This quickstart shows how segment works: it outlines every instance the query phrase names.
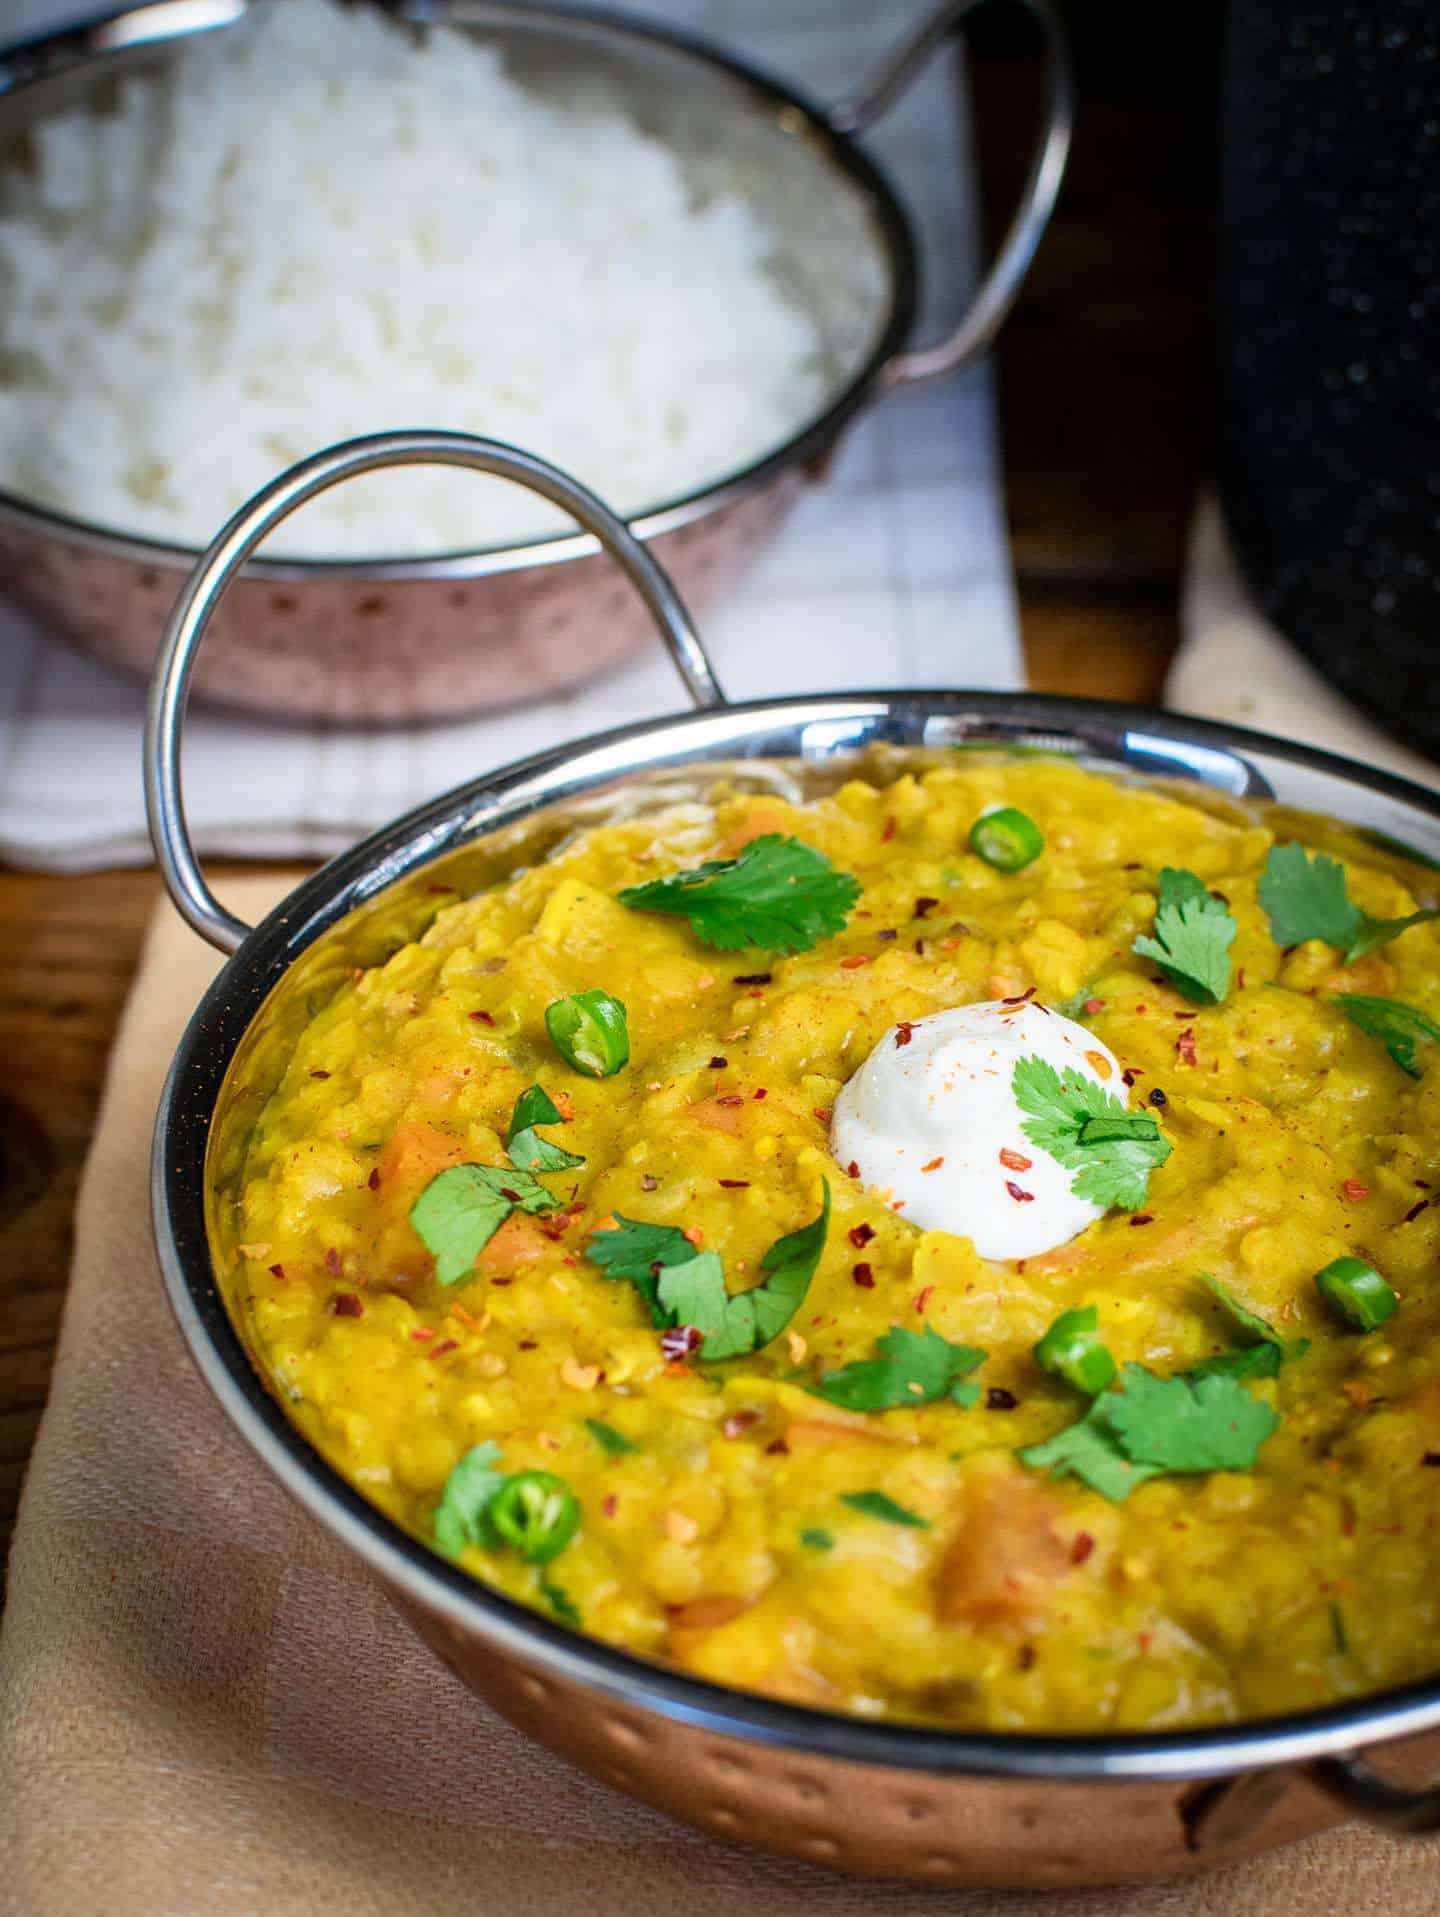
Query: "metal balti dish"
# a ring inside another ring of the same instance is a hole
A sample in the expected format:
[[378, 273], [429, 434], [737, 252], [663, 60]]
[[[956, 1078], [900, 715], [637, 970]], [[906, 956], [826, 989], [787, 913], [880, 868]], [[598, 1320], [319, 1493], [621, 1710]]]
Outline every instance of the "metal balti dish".
[[[418, 934], [436, 910], [435, 881], [471, 891], [533, 862], [580, 825], [702, 791], [717, 777], [806, 796], [833, 787], [875, 752], [902, 764], [968, 741], [1063, 752], [1096, 766], [1190, 782], [1225, 801], [1270, 799], [1339, 815], [1440, 856], [1440, 799], [1407, 783], [1296, 744], [1116, 704], [1019, 694], [883, 691], [727, 705], [684, 608], [651, 556], [594, 497], [534, 457], [460, 435], [390, 434], [353, 442], [292, 469], [227, 525], [185, 589], [163, 643], [146, 740], [147, 798], [157, 853], [176, 907], [230, 958], [187, 1027], [157, 1117], [151, 1184], [155, 1230], [169, 1296], [196, 1362], [236, 1427], [289, 1492], [369, 1568], [426, 1641], [480, 1694], [533, 1736], [615, 1784], [710, 1831], [853, 1871], [959, 1884], [1050, 1886], [1174, 1874], [1237, 1858], [1357, 1814], [1397, 1831], [1440, 1829], [1440, 1793], [1385, 1782], [1359, 1753], [1381, 1746], [1412, 1782], [1440, 1762], [1440, 1679], [1306, 1714], [1197, 1731], [1095, 1736], [950, 1733], [850, 1718], [725, 1689], [574, 1634], [479, 1584], [380, 1514], [311, 1448], [269, 1393], [222, 1301], [217, 1280], [247, 1135], [314, 1009], [356, 965], [376, 965]], [[567, 508], [622, 565], [654, 617], [699, 711], [589, 738], [495, 771], [406, 816], [308, 878], [256, 929], [240, 924], [209, 893], [186, 834], [179, 780], [180, 729], [195, 651], [219, 598], [257, 540], [305, 499], [348, 476], [422, 459], [518, 478]]]
[[[1019, 0], [1045, 31], [1049, 76], [1048, 120], [1012, 227], [962, 321], [949, 336], [917, 350], [907, 346], [915, 315], [918, 268], [910, 223], [892, 187], [857, 144], [980, 0], [945, 0], [851, 101], [826, 110], [702, 42], [621, 16], [484, 0], [432, 0], [399, 11], [476, 30], [504, 47], [516, 70], [542, 84], [602, 76], [683, 159], [696, 184], [748, 186], [783, 237], [785, 278], [811, 303], [833, 345], [834, 384], [826, 407], [785, 443], [696, 493], [662, 503], [633, 522], [697, 605], [710, 605], [773, 533], [859, 409], [882, 390], [952, 374], [989, 344], [1017, 292], [1056, 198], [1068, 148], [1072, 100], [1063, 43], [1049, 0]], [[450, 716], [573, 685], [631, 653], [646, 637], [645, 614], [617, 584], [593, 538], [580, 534], [412, 560], [266, 560], [249, 566], [217, 620], [195, 690], [227, 705], [352, 722]], [[149, 672], [166, 616], [197, 552], [86, 523], [0, 490], [0, 589], [82, 648], [135, 673]], [[248, 0], [153, 0], [101, 23], [0, 52], [0, 143], [51, 109], [95, 96], [124, 65], [174, 59], [190, 35], [234, 23]], [[868, 307], [859, 297], [857, 274], [875, 283]]]

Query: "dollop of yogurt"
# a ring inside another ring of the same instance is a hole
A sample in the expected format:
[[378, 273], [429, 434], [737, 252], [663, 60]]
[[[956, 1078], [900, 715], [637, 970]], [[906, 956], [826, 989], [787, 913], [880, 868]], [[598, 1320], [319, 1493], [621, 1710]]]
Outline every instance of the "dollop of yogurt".
[[1070, 1067], [1124, 1100], [1119, 1063], [1093, 1033], [1063, 1015], [1028, 1000], [980, 1002], [896, 1026], [888, 1031], [834, 1101], [831, 1140], [835, 1157], [912, 1224], [969, 1237], [982, 1258], [1005, 1260], [1035, 1256], [1064, 1244], [1101, 1215], [1103, 1208], [1072, 1193], [1073, 1172], [1027, 1138], [1013, 1089], [1014, 1067], [1025, 1056], [1039, 1056], [1061, 1073]]

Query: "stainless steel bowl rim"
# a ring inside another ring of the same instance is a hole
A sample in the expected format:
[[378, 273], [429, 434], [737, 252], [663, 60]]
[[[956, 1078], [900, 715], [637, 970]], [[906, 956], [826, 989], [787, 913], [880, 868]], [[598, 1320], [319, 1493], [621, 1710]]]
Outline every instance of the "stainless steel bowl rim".
[[[846, 102], [829, 110], [793, 84], [693, 32], [609, 8], [585, 9], [528, 0], [523, 13], [547, 21], [595, 27], [664, 45], [720, 70], [747, 86], [774, 113], [803, 115], [805, 136], [823, 147], [840, 172], [868, 197], [890, 280], [889, 311], [866, 358], [821, 411], [784, 441], [744, 467], [638, 514], [628, 522], [640, 537], [647, 540], [683, 527], [760, 487], [781, 470], [823, 455], [885, 377], [915, 323], [918, 270], [914, 231], [902, 201], [883, 170], [859, 145], [848, 124], [857, 114]], [[378, 582], [480, 578], [573, 559], [597, 552], [596, 540], [582, 534], [555, 534], [532, 541], [441, 553], [417, 558], [291, 558], [252, 560], [249, 576], [277, 583], [332, 577]], [[86, 520], [0, 487], [0, 519], [153, 567], [189, 569], [202, 549]], [[150, 0], [100, 23], [107, 26], [132, 14], [147, 21], [146, 45], [163, 44], [165, 37], [151, 21], [174, 9], [180, 35], [190, 0]], [[889, 104], [889, 93], [872, 88], [876, 116]], [[54, 43], [76, 39], [75, 31], [48, 37]], [[26, 43], [39, 59], [48, 41]], [[0, 47], [0, 84], [7, 50]], [[1033, 12], [1036, 0], [1021, 0]]]
[[1034, 694], [908, 690], [757, 701], [634, 724], [515, 762], [410, 812], [305, 879], [248, 937], [218, 975], [185, 1030], [160, 1101], [152, 1162], [152, 1202], [161, 1263], [172, 1306], [197, 1365], [239, 1431], [295, 1498], [384, 1579], [465, 1632], [590, 1690], [728, 1736], [900, 1770], [1061, 1780], [1180, 1780], [1304, 1763], [1440, 1726], [1440, 1679], [1417, 1683], [1326, 1708], [1223, 1727], [1112, 1736], [953, 1731], [845, 1716], [724, 1688], [566, 1630], [472, 1579], [377, 1511], [319, 1456], [264, 1388], [230, 1321], [214, 1280], [203, 1218], [207, 1128], [229, 1061], [260, 1007], [294, 960], [333, 925], [397, 880], [545, 805], [661, 769], [743, 759], [822, 757], [876, 743], [987, 742], [1051, 739], [1124, 768], [1197, 774], [1210, 784], [1263, 794], [1265, 781], [1245, 779], [1247, 754], [1307, 767], [1440, 819], [1440, 798], [1409, 782], [1301, 744], [1135, 706]]

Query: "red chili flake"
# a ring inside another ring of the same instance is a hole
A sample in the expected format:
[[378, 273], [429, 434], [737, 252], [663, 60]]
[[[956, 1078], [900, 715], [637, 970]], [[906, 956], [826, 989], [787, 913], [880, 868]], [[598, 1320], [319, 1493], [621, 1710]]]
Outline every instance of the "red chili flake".
[[497, 1288], [507, 1288], [513, 1283], [513, 1279], [506, 1277], [500, 1277], [496, 1276], [489, 1279], [490, 1286]]
[[829, 1108], [813, 1108], [812, 1115], [821, 1123], [828, 1126], [833, 1118], [833, 1111]]
[[873, 1240], [876, 1234], [873, 1226], [867, 1222], [863, 1222], [855, 1227], [851, 1228], [848, 1234], [851, 1244], [859, 1250]]
[[704, 1241], [704, 1233], [702, 1229], [695, 1226], [684, 1228], [683, 1235], [693, 1246], [698, 1248], [702, 1246]]
[[381, 1182], [380, 1174], [378, 1167], [372, 1169], [368, 1177], [367, 1184], [369, 1189], [373, 1191], [379, 1189]]
[[867, 965], [872, 962], [872, 955], [864, 954], [852, 954], [840, 960], [840, 969], [857, 969]]
[[602, 1506], [603, 1514], [608, 1518], [613, 1518], [616, 1514], [618, 1507], [618, 1497], [613, 1493], [608, 1495], [603, 1499]]
[[1149, 1225], [1153, 1220], [1154, 1214], [1139, 1212], [1131, 1216], [1129, 1222], [1132, 1227]]
[[885, 928], [877, 931], [875, 935], [878, 941], [889, 942], [896, 940], [899, 936], [897, 928]]
[[517, 1349], [524, 1350], [532, 1350], [538, 1348], [538, 1341], [532, 1339], [518, 1340]]
[[551, 1213], [536, 1219], [541, 1233], [553, 1241], [561, 1239], [572, 1221], [569, 1215], [564, 1213]]
[[333, 1276], [339, 1276], [342, 1268], [340, 1256], [337, 1249], [331, 1246], [325, 1253], [324, 1262], [326, 1271]]
[[917, 938], [914, 942], [913, 948], [916, 954], [922, 958], [925, 956], [926, 946], [924, 938]]
[[1426, 1199], [1421, 1199], [1408, 1210], [1402, 1221], [1407, 1224], [1414, 1221], [1422, 1212], [1428, 1208], [1430, 1201]]
[[771, 1442], [766, 1448], [766, 1455], [788, 1455], [791, 1450], [785, 1438], [781, 1437]]
[[1137, 1645], [1142, 1655], [1148, 1655], [1153, 1641], [1153, 1632], [1146, 1630], [1137, 1635]]
[[846, 1167], [847, 1175], [854, 1179], [860, 1178], [860, 1171], [857, 1162], [852, 1160]]
[[1002, 999], [1001, 1003], [1007, 1005], [1016, 1005], [1025, 1003], [1034, 997], [1037, 988], [1033, 985], [1023, 993], [1019, 995]]
[[733, 1108], [741, 1106], [745, 1101], [741, 1094], [728, 1094], [717, 1097], [716, 1102], [719, 1107]]
[[927, 1285], [917, 1294], [913, 1302], [915, 1311], [922, 1316], [935, 1289], [934, 1285]]
[[641, 1190], [648, 1192], [652, 1192], [659, 1188], [660, 1181], [652, 1175], [647, 1173], [642, 1175], [640, 1182]]
[[768, 972], [746, 975], [733, 975], [733, 982], [738, 985], [753, 986], [767, 985], [772, 982], [773, 974]]
[[753, 1095], [754, 1101], [759, 1102], [764, 1100], [768, 1096], [767, 1088], [762, 1087], [756, 1089]]
[[1123, 864], [1122, 869], [1129, 871], [1139, 870], [1143, 869], [1143, 862], [1139, 861], [1130, 861]]
[[1178, 1058], [1182, 1063], [1192, 1066], [1196, 1065], [1196, 1042], [1193, 1030], [1187, 1029], [1179, 1034], [1175, 1042], [1175, 1051]]
[[413, 1340], [423, 1343], [428, 1343], [436, 1336], [433, 1328], [426, 1326], [413, 1328], [410, 1334]]
[[456, 1340], [446, 1339], [434, 1347], [426, 1356], [431, 1359], [437, 1358], [459, 1348]]
[[1237, 969], [1236, 978], [1236, 986], [1237, 990], [1243, 990], [1245, 987], [1246, 979], [1245, 968], [1241, 967]]
[[944, 1162], [944, 1156], [940, 1155], [925, 1164], [921, 1168], [922, 1173], [929, 1173], [937, 1170], [943, 1166]]
[[340, 1317], [359, 1318], [363, 1313], [363, 1306], [358, 1296], [353, 1293], [337, 1293], [331, 1298], [330, 1307], [333, 1314]]
[[455, 887], [438, 883], [427, 884], [426, 890], [430, 893], [440, 895], [454, 893]]
[[1431, 1187], [1430, 1181], [1416, 1178], [1413, 1182], [1416, 1188], [1429, 1191]]
[[1072, 1563], [1078, 1565], [1083, 1563], [1094, 1553], [1095, 1541], [1091, 1534], [1082, 1531], [1077, 1533], [1072, 1541], [1070, 1556]]
[[922, 896], [915, 899], [912, 916], [922, 920], [928, 916], [930, 912], [937, 908], [941, 901], [936, 897]]
[[1172, 1015], [1182, 1020], [1194, 1020], [1198, 1015], [1196, 1009], [1186, 1009], [1173, 1013]]
[[331, 1075], [329, 1072], [321, 1069], [312, 1069], [309, 1073], [310, 1078], [317, 1080], [328, 1080]]
[[1096, 1014], [1105, 1008], [1107, 1001], [1097, 997], [1089, 997], [1083, 1003], [1082, 1009], [1088, 1014]]
[[1354, 1179], [1346, 1179], [1341, 1186], [1343, 1195], [1348, 1202], [1357, 1203], [1362, 1201], [1370, 1196], [1371, 1188], [1360, 1180]]
[[276, 1263], [268, 1267], [269, 1273], [282, 1282], [287, 1281], [287, 1275], [282, 1264]]
[[987, 1391], [986, 1402], [987, 1409], [1002, 1411], [1009, 1411], [1017, 1408], [1019, 1401], [1013, 1393], [1004, 1387], [993, 1386]]
[[709, 1069], [718, 1070], [722, 1070], [726, 1068], [728, 1064], [728, 1059], [723, 1056], [716, 1055], [711, 1057], [709, 1061]]
[[1143, 1002], [1138, 1002], [1134, 1008], [1136, 1015], [1145, 1015], [1148, 1010], [1148, 1005]]
[[867, 1261], [856, 1262], [852, 1269], [852, 1274], [855, 1284], [861, 1288], [866, 1289], [874, 1289], [875, 1279], [871, 1265]]
[[482, 975], [494, 975], [505, 969], [508, 961], [504, 956], [489, 957], [480, 963], [475, 969]]
[[1033, 1161], [1021, 1153], [1007, 1147], [1001, 1147], [998, 1154], [1000, 1163], [1010, 1170], [1019, 1171], [1026, 1171], [1032, 1167]]
[[1015, 1202], [1033, 1202], [1035, 1194], [1025, 1190], [1011, 1180], [1006, 1180], [1006, 1190]]
[[494, 1027], [496, 1023], [494, 1016], [487, 1010], [476, 1010], [469, 1014], [471, 1020], [478, 1021], [489, 1027]]
[[750, 1409], [742, 1409], [727, 1416], [722, 1425], [723, 1435], [729, 1439], [736, 1439], [747, 1429], [759, 1422], [760, 1412]]
[[891, 816], [886, 818], [881, 835], [882, 842], [887, 843], [894, 837], [897, 827], [897, 820]]
[[1148, 1103], [1157, 1108], [1163, 1108], [1168, 1102], [1167, 1096], [1163, 1089], [1157, 1086], [1148, 1093]]
[[518, 1191], [508, 1188], [500, 1188], [500, 1195], [512, 1203], [520, 1203], [520, 1195]]
[[901, 1021], [896, 1028], [894, 1044], [898, 1048], [907, 1046], [912, 1042], [913, 1030], [913, 1022], [907, 1021]]
[[720, 1187], [726, 1189], [740, 1189], [749, 1188], [750, 1181], [723, 1178], [718, 1180]]
[[1440, 1467], [1440, 1451], [1432, 1450], [1423, 1454], [1421, 1462], [1424, 1467]]
[[703, 1341], [702, 1333], [694, 1326], [682, 1325], [663, 1331], [660, 1341], [661, 1351], [667, 1362], [673, 1363], [682, 1362], [699, 1349]]

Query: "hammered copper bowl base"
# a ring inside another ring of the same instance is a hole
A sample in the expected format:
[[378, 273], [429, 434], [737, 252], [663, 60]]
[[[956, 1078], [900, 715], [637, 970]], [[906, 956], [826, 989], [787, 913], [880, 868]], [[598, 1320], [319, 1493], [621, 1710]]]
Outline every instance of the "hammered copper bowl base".
[[[195, 675], [196, 697], [214, 705], [288, 717], [372, 724], [455, 718], [574, 688], [654, 643], [651, 618], [610, 559], [599, 552], [549, 565], [470, 577], [354, 580], [335, 572], [268, 578], [263, 566], [239, 577], [214, 621]], [[149, 564], [25, 519], [0, 515], [0, 592], [27, 610], [49, 631], [136, 678], [149, 678], [165, 623], [194, 562], [159, 556]], [[791, 468], [754, 490], [647, 542], [691, 606], [703, 613], [731, 589], [784, 521], [806, 481], [803, 472]]]
[[[923, 1774], [779, 1748], [754, 1738], [738, 1739], [610, 1699], [496, 1651], [389, 1585], [386, 1591], [422, 1638], [470, 1688], [523, 1732], [607, 1783], [710, 1834], [858, 1876], [914, 1880], [939, 1886], [1049, 1890], [1126, 1883], [1195, 1873], [1300, 1839], [1338, 1823], [1343, 1813], [1311, 1787], [1280, 1772], [1266, 1773], [1263, 1807], [1236, 1819], [1235, 1835], [1218, 1828], [1197, 1842], [1197, 1812], [1214, 1788], [1206, 1782], [1078, 1782], [986, 1776]], [[1432, 1767], [1438, 1742], [1427, 1738]]]

